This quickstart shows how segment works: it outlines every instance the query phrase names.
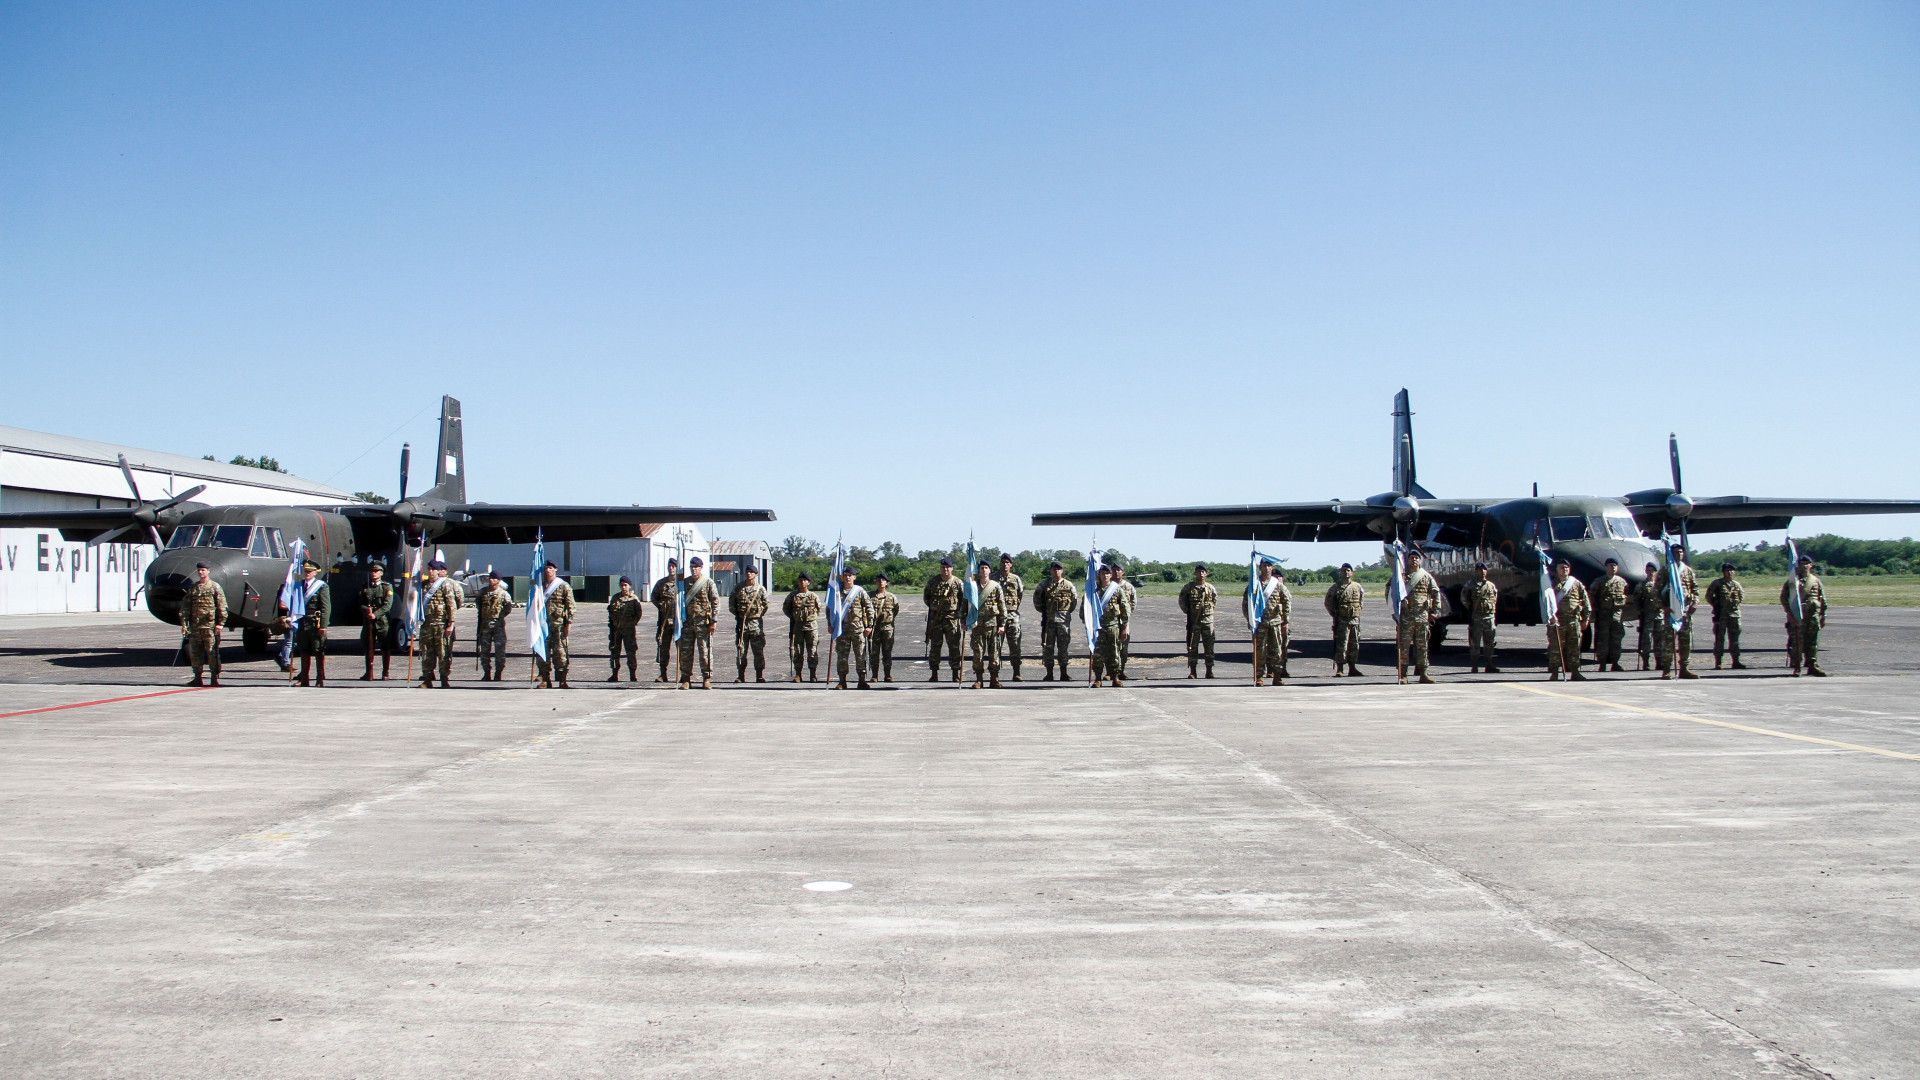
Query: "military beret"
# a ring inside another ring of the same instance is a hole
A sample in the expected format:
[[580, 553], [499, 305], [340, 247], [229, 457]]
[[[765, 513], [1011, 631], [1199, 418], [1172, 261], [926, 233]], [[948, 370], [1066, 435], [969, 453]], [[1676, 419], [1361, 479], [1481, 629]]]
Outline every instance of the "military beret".
[[884, 572], [875, 574], [875, 578], [876, 582], [886, 582], [890, 580]]
[[1479, 570], [1483, 570], [1488, 569], [1488, 565], [1485, 561], [1480, 561], [1475, 563], [1474, 569]]
[[1649, 561], [1646, 565], [1646, 569], [1651, 570], [1657, 570], [1658, 567], [1657, 563]]
[[1195, 564], [1194, 571], [1202, 573], [1210, 572], [1205, 564], [1201, 563], [1202, 564]]
[[497, 581], [501, 579], [501, 575], [496, 571], [490, 570], [487, 575], [488, 579]]
[[940, 566], [951, 568], [954, 564], [952, 559], [944, 556], [940, 561]]
[[853, 565], [844, 566], [841, 570], [842, 576], [852, 575], [857, 577], [857, 570]]
[[1049, 569], [1064, 569], [1063, 564], [1057, 560], [1052, 560], [1049, 565]]
[[670, 557], [667, 561], [667, 566], [678, 566], [678, 562], [677, 558]]
[[797, 580], [811, 582], [811, 577], [807, 572], [803, 571], [797, 575]]
[[550, 560], [546, 561], [543, 568], [546, 569], [558, 570], [558, 565]]
[[1618, 566], [1619, 562], [1616, 558], [1610, 557], [1604, 560], [1604, 564]]
[[1554, 560], [1553, 565], [1558, 566], [1568, 566], [1570, 569], [1570, 560], [1565, 557], [1559, 557]]
[[1406, 554], [1406, 558], [1421, 558], [1424, 554], [1418, 549], [1411, 549]]
[[436, 558], [428, 564], [428, 569], [437, 570], [446, 570], [447, 566], [445, 562]]
[[705, 566], [702, 558], [698, 556], [694, 556], [689, 561], [689, 567]]
[[1351, 571], [1353, 568], [1350, 563], [1343, 563], [1339, 569], [1345, 571]]
[[196, 563], [196, 569], [210, 569], [209, 564], [203, 561]]
[[1724, 571], [1729, 570], [1737, 570], [1735, 564], [1728, 562], [1723, 562], [1720, 569]]
[[1275, 565], [1271, 559], [1263, 558], [1260, 561], [1260, 565], [1271, 568]]
[[632, 583], [629, 577], [625, 576], [621, 576], [619, 579], [619, 583], [623, 585], [631, 585]]
[[1109, 564], [1103, 564], [1098, 567], [1097, 573], [1106, 573], [1110, 575], [1113, 573], [1115, 568]]
[[1009, 553], [1003, 552], [1000, 556], [999, 561], [1006, 563], [1010, 563], [1014, 562], [1014, 557]]
[[1812, 565], [1814, 561], [1810, 556], [1803, 555], [1798, 558], [1798, 565]]

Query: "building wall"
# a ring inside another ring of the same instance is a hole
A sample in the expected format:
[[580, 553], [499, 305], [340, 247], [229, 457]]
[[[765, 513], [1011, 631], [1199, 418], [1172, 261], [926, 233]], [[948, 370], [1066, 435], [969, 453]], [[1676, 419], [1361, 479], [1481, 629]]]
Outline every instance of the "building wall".
[[89, 547], [83, 543], [64, 541], [56, 530], [0, 529], [0, 615], [143, 610], [144, 571], [152, 556], [153, 546], [117, 543]]

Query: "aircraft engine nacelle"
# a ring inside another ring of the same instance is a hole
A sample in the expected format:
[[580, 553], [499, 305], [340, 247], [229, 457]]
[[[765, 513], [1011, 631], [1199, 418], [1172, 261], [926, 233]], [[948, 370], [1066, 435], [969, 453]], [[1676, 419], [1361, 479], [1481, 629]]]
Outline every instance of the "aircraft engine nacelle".
[[1393, 501], [1392, 508], [1392, 514], [1397, 523], [1406, 524], [1411, 522], [1418, 516], [1420, 505], [1417, 499], [1411, 496], [1400, 496]]
[[1668, 496], [1665, 501], [1665, 513], [1669, 518], [1677, 521], [1687, 518], [1695, 507], [1692, 499], [1684, 494], [1676, 492]]

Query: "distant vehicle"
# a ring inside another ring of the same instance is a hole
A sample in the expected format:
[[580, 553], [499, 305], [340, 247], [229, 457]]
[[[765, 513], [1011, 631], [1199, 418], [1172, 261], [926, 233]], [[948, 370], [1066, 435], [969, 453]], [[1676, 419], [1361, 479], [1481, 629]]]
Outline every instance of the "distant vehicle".
[[391, 504], [356, 503], [308, 507], [248, 505], [210, 507], [191, 501], [204, 484], [159, 503], [143, 499], [124, 456], [120, 463], [136, 504], [128, 508], [0, 513], [0, 527], [58, 528], [67, 540], [99, 544], [145, 530], [160, 551], [145, 572], [147, 607], [158, 619], [179, 624], [181, 603], [195, 576], [195, 563], [205, 561], [229, 600], [228, 628], [239, 628], [247, 651], [264, 654], [296, 539], [304, 545], [307, 558], [326, 568], [333, 595], [333, 624], [356, 625], [362, 620], [354, 602], [374, 562], [384, 564], [399, 606], [407, 602], [412, 551], [441, 544], [532, 542], [538, 533], [551, 542], [634, 536], [640, 524], [692, 520], [720, 522], [774, 521], [772, 510], [638, 506], [508, 505], [466, 501], [460, 403], [449, 395], [443, 398], [434, 486], [416, 497], [407, 496], [409, 451], [401, 449], [399, 500]]

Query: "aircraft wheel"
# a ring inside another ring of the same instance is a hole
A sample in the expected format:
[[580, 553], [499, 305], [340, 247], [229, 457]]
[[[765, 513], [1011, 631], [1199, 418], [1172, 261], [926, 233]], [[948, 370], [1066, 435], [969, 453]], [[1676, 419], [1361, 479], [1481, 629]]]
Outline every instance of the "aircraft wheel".
[[260, 629], [244, 629], [242, 635], [242, 642], [244, 650], [248, 655], [257, 656], [266, 655], [270, 650], [269, 646], [270, 640], [268, 632]]

